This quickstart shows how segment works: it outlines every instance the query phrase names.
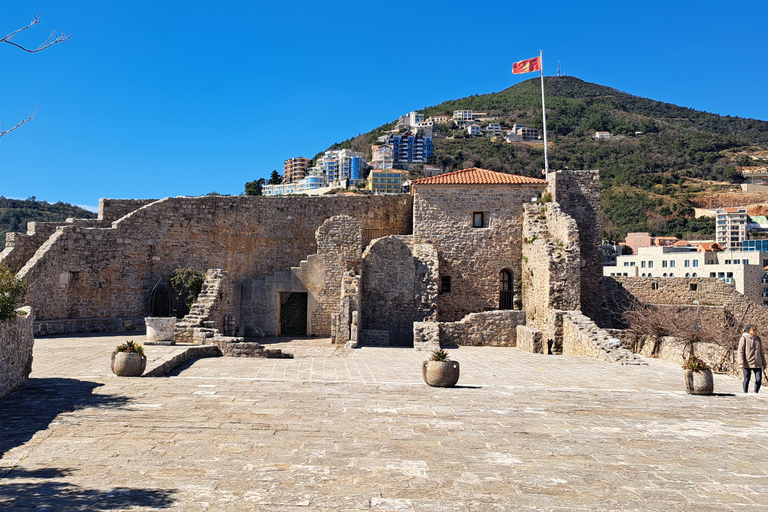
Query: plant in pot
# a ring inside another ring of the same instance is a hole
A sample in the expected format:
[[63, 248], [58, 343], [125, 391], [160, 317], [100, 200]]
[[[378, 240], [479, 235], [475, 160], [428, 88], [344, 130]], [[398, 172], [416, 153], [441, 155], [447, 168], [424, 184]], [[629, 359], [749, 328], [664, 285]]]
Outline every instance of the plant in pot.
[[422, 375], [424, 380], [429, 386], [438, 387], [451, 387], [455, 386], [459, 379], [460, 371], [460, 366], [458, 362], [449, 359], [448, 354], [445, 350], [440, 349], [433, 352], [429, 360], [423, 362], [422, 369]]
[[124, 343], [117, 346], [111, 357], [111, 367], [114, 374], [123, 377], [134, 377], [142, 375], [146, 367], [147, 359], [145, 355], [143, 346], [129, 340]]

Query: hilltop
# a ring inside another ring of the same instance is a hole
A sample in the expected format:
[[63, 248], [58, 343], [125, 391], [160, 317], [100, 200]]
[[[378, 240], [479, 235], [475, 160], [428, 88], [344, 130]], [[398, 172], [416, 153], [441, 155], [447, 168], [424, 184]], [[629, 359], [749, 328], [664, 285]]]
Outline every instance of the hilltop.
[[37, 201], [34, 196], [25, 200], [17, 199], [10, 199], [0, 196], [0, 250], [5, 248], [6, 232], [26, 232], [27, 222], [32, 221], [52, 222], [65, 220], [69, 218], [95, 218], [96, 214], [84, 209], [67, 203], [59, 202], [52, 204], [45, 201]]
[[[768, 121], [717, 115], [632, 95], [609, 87], [583, 81], [575, 77], [545, 77], [550, 168], [601, 169], [605, 236], [614, 239], [622, 238], [627, 231], [651, 231], [657, 235], [702, 236], [715, 232], [711, 221], [693, 219], [693, 199], [713, 193], [729, 191], [741, 181], [740, 166], [768, 165], [765, 151], [768, 147]], [[529, 176], [539, 176], [544, 166], [542, 145], [495, 142], [483, 137], [467, 138], [457, 130], [438, 126], [436, 132], [448, 138], [435, 138], [435, 151], [431, 163], [447, 171], [474, 166]], [[445, 102], [421, 110], [426, 117], [440, 114], [451, 115], [454, 110], [464, 109], [485, 112], [504, 127], [519, 123], [535, 128], [542, 127], [540, 81], [536, 77], [496, 93], [477, 95]], [[334, 145], [330, 149], [347, 148], [368, 151], [378, 135], [393, 127], [395, 123], [388, 123], [362, 135]], [[618, 137], [611, 140], [593, 140], [595, 131], [608, 131]]]

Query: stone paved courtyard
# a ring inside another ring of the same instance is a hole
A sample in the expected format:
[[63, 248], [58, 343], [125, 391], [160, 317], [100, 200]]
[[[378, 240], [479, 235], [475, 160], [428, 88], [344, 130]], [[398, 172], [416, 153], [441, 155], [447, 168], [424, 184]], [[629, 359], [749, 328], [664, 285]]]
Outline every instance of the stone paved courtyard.
[[[463, 367], [457, 389], [428, 388], [421, 380], [420, 364], [426, 355], [402, 348], [341, 349], [324, 340], [278, 341], [269, 347], [296, 353], [296, 359], [210, 358], [187, 363], [167, 377], [130, 379], [110, 376], [109, 355], [114, 346], [131, 336], [46, 337], [36, 340], [32, 378], [28, 387], [0, 400], [0, 510], [70, 511], [135, 510], [230, 511], [355, 511], [654, 510], [766, 510], [768, 499], [768, 394], [742, 395], [738, 378], [717, 375], [713, 397], [686, 396], [678, 365], [651, 360], [647, 366], [621, 366], [581, 357], [532, 355], [515, 348], [462, 347], [449, 352]], [[158, 359], [168, 347], [146, 347], [150, 359]]]

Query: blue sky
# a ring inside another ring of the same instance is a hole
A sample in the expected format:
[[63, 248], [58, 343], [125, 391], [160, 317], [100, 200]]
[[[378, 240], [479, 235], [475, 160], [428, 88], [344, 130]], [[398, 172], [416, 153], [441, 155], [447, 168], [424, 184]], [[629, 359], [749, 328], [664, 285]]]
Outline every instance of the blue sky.
[[543, 48], [545, 74], [555, 74], [558, 59], [564, 73], [634, 94], [714, 113], [768, 120], [768, 51], [768, 1], [742, 1], [731, 4], [711, 1], [621, 2], [510, 2], [500, 1], [280, 2], [140, 0], [5, 0], [0, 3], [0, 33], [5, 34], [29, 22], [40, 11], [44, 22], [16, 40], [33, 45], [58, 26], [73, 39], [33, 56], [0, 44], [0, 118], [8, 129], [40, 104], [37, 120], [0, 139], [0, 195], [96, 206], [100, 197], [154, 198], [211, 193], [240, 194], [246, 181], [267, 176], [288, 157], [312, 156], [331, 144], [369, 130], [411, 110], [464, 96], [498, 91], [535, 75], [511, 75], [512, 62], [536, 56]]

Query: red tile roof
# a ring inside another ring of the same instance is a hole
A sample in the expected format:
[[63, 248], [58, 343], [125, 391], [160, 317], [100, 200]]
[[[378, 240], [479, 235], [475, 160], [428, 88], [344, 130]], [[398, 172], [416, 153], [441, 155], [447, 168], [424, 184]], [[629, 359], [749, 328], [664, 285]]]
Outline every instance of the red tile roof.
[[714, 252], [719, 252], [724, 250], [720, 244], [715, 242], [716, 243], [700, 243], [698, 244], [699, 248], [699, 251]]
[[429, 185], [480, 184], [484, 185], [491, 184], [546, 184], [547, 180], [535, 178], [515, 175], [478, 168], [470, 168], [412, 181], [411, 185]]

